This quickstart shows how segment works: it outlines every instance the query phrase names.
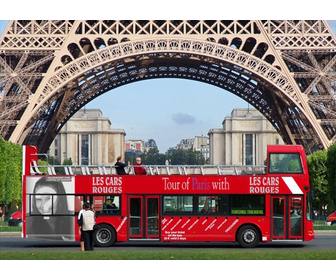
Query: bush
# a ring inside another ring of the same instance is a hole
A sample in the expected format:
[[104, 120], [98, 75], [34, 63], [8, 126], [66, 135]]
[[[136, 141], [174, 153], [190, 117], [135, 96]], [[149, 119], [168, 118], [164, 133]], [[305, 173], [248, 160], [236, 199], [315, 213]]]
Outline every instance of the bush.
[[329, 193], [329, 200], [328, 211], [329, 213], [335, 210], [336, 208], [336, 144], [333, 145], [328, 148], [327, 161], [328, 177]]
[[22, 167], [22, 147], [19, 145], [13, 144], [4, 140], [0, 136], [0, 205], [5, 209], [12, 206], [14, 208], [16, 206], [20, 207], [21, 205]]
[[328, 184], [328, 180], [327, 157], [327, 150], [322, 150], [314, 153], [308, 156], [308, 165], [310, 177], [310, 184], [312, 188], [314, 196], [313, 203], [313, 208], [317, 210], [321, 213], [323, 206], [327, 205], [329, 200], [328, 189], [329, 189]]

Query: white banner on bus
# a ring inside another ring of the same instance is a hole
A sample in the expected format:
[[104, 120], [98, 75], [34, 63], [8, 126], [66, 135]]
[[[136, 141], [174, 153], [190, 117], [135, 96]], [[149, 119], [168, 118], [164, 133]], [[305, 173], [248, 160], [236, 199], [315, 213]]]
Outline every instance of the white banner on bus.
[[282, 177], [282, 178], [292, 193], [293, 194], [303, 194], [303, 192], [302, 191], [293, 178], [294, 177]]

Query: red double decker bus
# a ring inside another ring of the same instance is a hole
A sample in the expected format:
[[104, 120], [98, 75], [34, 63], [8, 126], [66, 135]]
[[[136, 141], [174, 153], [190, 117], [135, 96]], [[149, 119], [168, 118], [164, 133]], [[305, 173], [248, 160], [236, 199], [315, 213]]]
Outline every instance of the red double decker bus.
[[95, 243], [100, 246], [110, 246], [117, 242], [123, 242], [139, 240], [149, 240], [163, 242], [237, 242], [244, 247], [255, 247], [261, 242], [284, 241], [305, 241], [312, 240], [314, 235], [311, 217], [309, 177], [305, 153], [301, 145], [269, 145], [267, 149], [266, 166], [146, 166], [147, 175], [134, 175], [134, 170], [130, 166], [128, 175], [117, 175], [114, 166], [38, 166], [37, 148], [30, 146], [24, 146], [23, 187], [23, 237], [59, 240], [79, 241], [80, 237], [77, 222], [77, 215], [84, 202], [90, 202], [96, 214]]

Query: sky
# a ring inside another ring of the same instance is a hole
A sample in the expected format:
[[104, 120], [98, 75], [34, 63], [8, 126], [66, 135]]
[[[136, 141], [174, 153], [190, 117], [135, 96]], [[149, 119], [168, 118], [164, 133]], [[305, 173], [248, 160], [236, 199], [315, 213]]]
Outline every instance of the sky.
[[152, 138], [155, 140], [161, 152], [165, 152], [169, 147], [173, 147], [183, 138], [191, 138], [197, 135], [207, 135], [210, 128], [216, 128], [220, 127], [225, 115], [229, 115], [233, 108], [242, 107], [244, 108], [248, 106], [246, 102], [232, 94], [220, 88], [199, 82], [182, 79], [156, 79], [136, 82], [120, 87], [102, 95], [89, 103], [85, 108], [101, 108], [105, 115], [111, 119], [113, 128], [123, 128], [126, 132], [126, 139], [142, 139], [146, 140]]
[[[169, 78], [162, 78], [135, 82], [112, 90], [98, 97], [85, 106], [88, 108], [98, 108], [102, 110], [103, 114], [111, 120], [112, 128], [119, 129], [124, 129], [126, 133], [126, 139], [138, 139], [147, 140], [153, 138], [156, 142], [161, 153], [164, 152], [170, 147], [174, 147], [182, 138], [191, 138], [198, 135], [207, 135], [210, 128], [221, 128], [224, 117], [230, 115], [233, 108], [248, 108], [248, 103], [234, 95], [220, 88], [200, 82], [182, 79]], [[0, 35], [5, 27], [6, 21], [0, 21]], [[334, 31], [336, 30], [336, 21], [329, 21]]]

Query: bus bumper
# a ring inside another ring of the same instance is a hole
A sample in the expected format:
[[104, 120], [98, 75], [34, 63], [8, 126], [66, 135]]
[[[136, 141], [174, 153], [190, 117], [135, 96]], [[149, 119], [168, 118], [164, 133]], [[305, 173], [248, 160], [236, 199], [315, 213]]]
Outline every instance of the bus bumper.
[[315, 235], [314, 233], [313, 222], [311, 221], [307, 221], [306, 224], [306, 228], [304, 238], [305, 241], [309, 241], [314, 239]]

